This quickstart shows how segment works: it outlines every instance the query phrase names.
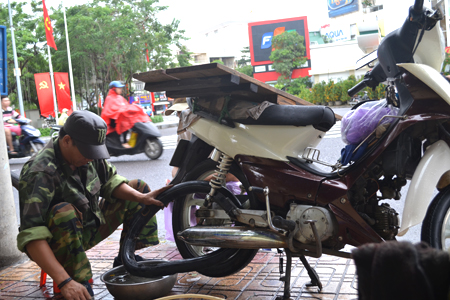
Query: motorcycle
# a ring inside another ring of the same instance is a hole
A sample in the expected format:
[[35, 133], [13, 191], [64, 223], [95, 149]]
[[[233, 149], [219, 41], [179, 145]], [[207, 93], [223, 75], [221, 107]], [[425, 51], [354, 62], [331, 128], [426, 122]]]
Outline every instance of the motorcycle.
[[[157, 159], [163, 154], [163, 147], [162, 142], [158, 138], [162, 136], [157, 127], [152, 122], [148, 122], [144, 123], [136, 123], [131, 130], [133, 135], [136, 135], [135, 145], [129, 149], [122, 146], [120, 135], [115, 132], [113, 132], [107, 135], [105, 143], [109, 153], [111, 156], [132, 155], [144, 152], [149, 159]], [[53, 137], [58, 135], [59, 131], [62, 126], [54, 125], [51, 128], [51, 136]]]
[[130, 155], [138, 154], [144, 152], [148, 158], [153, 159], [157, 159], [161, 156], [163, 151], [163, 147], [162, 142], [157, 138], [161, 137], [161, 134], [156, 126], [151, 122], [144, 123], [135, 123], [132, 129], [132, 136], [137, 134], [137, 135], [134, 147], [128, 148], [123, 147], [120, 139], [120, 135], [115, 132], [110, 133], [106, 137], [106, 145], [109, 152], [111, 156]]
[[[285, 275], [280, 278], [284, 283], [284, 298], [289, 298], [292, 257], [299, 257], [307, 270], [313, 286], [322, 287], [320, 279], [304, 256], [319, 257], [324, 254], [350, 258], [351, 254], [342, 250], [347, 245], [355, 246], [391, 240], [406, 233], [410, 227], [422, 223], [421, 239], [436, 248], [448, 250], [450, 246], [450, 92], [450, 83], [439, 73], [444, 57], [444, 39], [438, 22], [443, 18], [442, 7], [431, 10], [423, 8], [423, 0], [415, 0], [403, 25], [383, 39], [377, 51], [377, 62], [360, 83], [349, 90], [348, 95], [354, 95], [366, 87], [375, 88], [381, 83], [386, 84], [386, 102], [397, 109], [396, 115], [385, 115], [382, 119], [391, 121], [384, 132], [374, 139], [375, 132], [371, 133], [372, 141], [359, 158], [349, 165], [331, 164], [320, 160], [319, 152], [316, 147], [326, 133], [335, 123], [335, 115], [329, 107], [273, 105], [265, 109], [258, 119], [230, 119], [222, 115], [208, 118], [206, 114], [188, 126], [195, 136], [189, 141], [180, 141], [170, 164], [179, 168], [172, 187], [157, 198], [165, 204], [174, 201], [173, 216], [173, 232], [177, 234], [176, 245], [183, 259], [154, 266], [145, 266], [136, 262], [134, 258], [135, 242], [140, 231], [159, 208], [147, 206], [135, 217], [122, 247], [122, 260], [127, 271], [135, 276], [150, 277], [193, 271], [212, 277], [228, 276], [243, 269], [261, 248], [283, 248], [286, 256]], [[167, 82], [175, 83], [173, 90], [165, 89], [168, 96], [181, 96], [183, 74], [181, 69], [170, 73], [166, 69]], [[401, 221], [396, 212], [385, 200], [400, 200], [400, 190], [410, 181]], [[224, 187], [226, 174], [233, 174], [239, 181], [243, 191], [237, 195]], [[197, 217], [197, 226], [190, 226], [192, 209]], [[232, 84], [239, 84], [239, 76], [230, 71]], [[199, 112], [195, 98], [190, 104], [193, 113]], [[369, 65], [374, 60], [365, 58], [362, 65]], [[329, 167], [329, 172], [323, 171], [318, 165]], [[439, 193], [431, 200], [436, 185]], [[146, 88], [152, 89], [152, 82], [146, 82]], [[280, 258], [280, 273], [283, 273], [283, 262]], [[252, 92], [258, 89], [249, 85]], [[153, 79], [150, 75], [141, 76]]]
[[44, 147], [45, 143], [41, 138], [40, 140], [41, 133], [39, 130], [30, 125], [31, 121], [30, 119], [25, 118], [21, 117], [14, 120], [20, 125], [21, 131], [21, 135], [17, 136], [13, 131], [12, 135], [14, 150], [17, 154], [8, 153], [9, 158], [16, 158], [28, 156], [32, 155], [40, 151]]

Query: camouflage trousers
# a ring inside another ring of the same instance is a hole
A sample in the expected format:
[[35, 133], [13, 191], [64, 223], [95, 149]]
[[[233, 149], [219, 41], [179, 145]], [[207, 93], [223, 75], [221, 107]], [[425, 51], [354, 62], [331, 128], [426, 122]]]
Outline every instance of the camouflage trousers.
[[[60, 203], [52, 207], [46, 219], [47, 225], [53, 236], [49, 243], [50, 246], [57, 259], [68, 273], [75, 281], [80, 282], [86, 281], [93, 277], [90, 263], [86, 255], [85, 251], [93, 247], [105, 239], [111, 234], [123, 223], [123, 229], [120, 240], [120, 246], [128, 231], [128, 225], [134, 214], [142, 207], [139, 203], [123, 200], [118, 200], [114, 203], [110, 203], [103, 199], [98, 203], [107, 223], [94, 227], [89, 227], [83, 228], [83, 218], [81, 213], [72, 204], [65, 202]], [[144, 228], [140, 234], [139, 239], [136, 244], [136, 249], [144, 248], [159, 243], [156, 216], [154, 216]], [[128, 184], [135, 189], [143, 193], [148, 193], [150, 190], [147, 184], [140, 180], [132, 180]]]

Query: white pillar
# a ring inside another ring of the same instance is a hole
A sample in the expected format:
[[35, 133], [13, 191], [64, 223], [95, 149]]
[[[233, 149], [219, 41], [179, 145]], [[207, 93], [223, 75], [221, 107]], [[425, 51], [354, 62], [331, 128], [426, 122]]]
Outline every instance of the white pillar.
[[7, 152], [6, 141], [3, 122], [0, 122], [0, 193], [1, 197], [0, 206], [0, 267], [3, 267], [11, 265], [15, 263], [24, 256], [17, 248], [16, 238], [18, 233], [18, 229], [14, 199], [11, 180], [11, 176]]

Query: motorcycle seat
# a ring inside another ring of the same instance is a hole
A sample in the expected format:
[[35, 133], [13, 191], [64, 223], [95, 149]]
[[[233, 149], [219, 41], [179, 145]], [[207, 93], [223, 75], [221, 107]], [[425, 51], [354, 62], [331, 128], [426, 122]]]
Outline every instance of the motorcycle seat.
[[271, 105], [266, 108], [257, 120], [251, 118], [235, 120], [233, 121], [247, 125], [279, 125], [302, 126], [307, 126], [311, 125], [315, 128], [324, 132], [327, 132], [336, 122], [335, 114], [331, 108], [323, 106], [285, 105]]

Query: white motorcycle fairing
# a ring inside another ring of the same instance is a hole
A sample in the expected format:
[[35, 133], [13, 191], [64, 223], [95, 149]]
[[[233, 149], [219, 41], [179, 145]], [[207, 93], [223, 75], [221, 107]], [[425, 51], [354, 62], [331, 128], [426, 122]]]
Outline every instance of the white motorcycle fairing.
[[409, 63], [398, 64], [398, 66], [403, 68], [419, 79], [439, 95], [443, 99], [450, 105], [450, 85], [448, 81], [437, 71], [433, 68], [429, 66], [423, 64]]
[[312, 126], [261, 125], [246, 125], [239, 123], [235, 123], [236, 127], [232, 128], [204, 118], [201, 118], [188, 128], [198, 137], [210, 145], [225, 153], [233, 158], [237, 155], [245, 155], [268, 158], [281, 161], [288, 161], [287, 156], [299, 157], [307, 147], [316, 147], [326, 133], [316, 129]]
[[441, 140], [428, 147], [425, 153], [415, 171], [410, 184], [405, 202], [402, 216], [401, 227], [399, 230], [398, 236], [402, 236], [407, 233], [409, 228], [422, 222], [425, 216], [433, 194], [434, 190], [442, 175], [450, 169], [450, 148], [445, 142]]

